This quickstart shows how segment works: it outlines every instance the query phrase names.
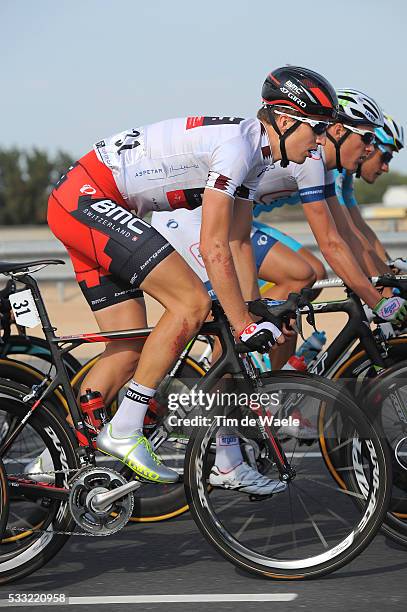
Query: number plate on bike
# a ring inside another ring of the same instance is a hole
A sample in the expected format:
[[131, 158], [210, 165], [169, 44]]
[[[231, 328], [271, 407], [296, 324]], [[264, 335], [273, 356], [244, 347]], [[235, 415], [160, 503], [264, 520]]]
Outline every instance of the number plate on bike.
[[25, 327], [32, 328], [38, 325], [41, 321], [38, 312], [31, 290], [27, 289], [10, 295], [9, 298], [14, 315], [17, 324]]

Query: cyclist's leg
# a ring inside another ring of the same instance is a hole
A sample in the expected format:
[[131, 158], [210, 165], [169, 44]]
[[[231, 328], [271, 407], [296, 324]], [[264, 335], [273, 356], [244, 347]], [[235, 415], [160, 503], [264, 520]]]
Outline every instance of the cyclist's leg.
[[[258, 228], [251, 238], [256, 258], [259, 278], [268, 282], [273, 282], [274, 286], [264, 291], [263, 296], [275, 299], [287, 299], [289, 292], [300, 292], [302, 288], [312, 285], [315, 280], [315, 275], [313, 269], [298, 253], [300, 243], [273, 228], [267, 228], [267, 233]], [[281, 369], [286, 362], [295, 352], [297, 336], [293, 334], [292, 338], [287, 338], [285, 344], [272, 352], [270, 357], [273, 370]]]
[[[136, 369], [145, 340], [132, 341], [116, 341], [107, 344], [105, 350], [96, 363], [85, 377], [81, 385], [81, 395], [87, 388], [96, 389], [103, 395], [106, 406], [109, 405], [118, 392], [132, 377]], [[143, 328], [147, 326], [144, 298], [138, 298], [115, 304], [104, 309], [93, 312], [100, 331], [120, 330]]]
[[[304, 247], [301, 247], [297, 253], [312, 267], [315, 275], [315, 281], [323, 280], [323, 279], [327, 278], [327, 272], [324, 265], [320, 259], [314, 255], [311, 251]], [[315, 290], [313, 294], [313, 300], [317, 299], [321, 292], [321, 290]]]
[[[112, 316], [111, 306], [134, 297], [140, 287], [162, 303], [166, 311], [146, 343], [140, 367], [111, 423], [99, 434], [98, 443], [99, 449], [120, 459], [140, 475], [154, 481], [175, 482], [179, 475], [160, 464], [142, 434], [142, 424], [149, 400], [154, 395], [156, 386], [179, 355], [184, 346], [199, 328], [209, 311], [210, 302], [202, 282], [159, 233], [147, 223], [133, 215], [123, 207], [124, 203], [112, 184], [108, 182], [108, 190], [102, 191], [85, 168], [78, 164], [51, 195], [48, 220], [54, 233], [75, 256], [73, 261], [78, 280], [86, 285], [85, 295], [93, 311], [99, 311], [98, 320], [102, 327], [108, 326]], [[109, 373], [109, 359], [105, 359], [99, 367], [101, 377]], [[86, 182], [86, 195], [81, 195], [81, 187]], [[120, 290], [111, 292], [110, 281]], [[171, 285], [171, 279], [177, 280], [177, 290]], [[108, 309], [107, 317], [102, 313]]]
[[302, 288], [310, 286], [315, 282], [315, 274], [313, 269], [309, 263], [298, 253], [293, 251], [281, 242], [277, 241], [268, 251], [259, 268], [258, 273], [259, 278], [268, 282], [273, 282], [274, 286], [266, 290], [263, 296], [275, 299], [287, 299], [289, 292], [300, 292]]

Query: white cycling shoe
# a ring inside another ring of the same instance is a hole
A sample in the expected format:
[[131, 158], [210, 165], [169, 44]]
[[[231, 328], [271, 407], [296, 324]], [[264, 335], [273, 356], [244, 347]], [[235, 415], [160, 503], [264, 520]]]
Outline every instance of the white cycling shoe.
[[209, 477], [209, 483], [213, 486], [237, 491], [249, 494], [258, 495], [268, 495], [284, 491], [288, 486], [279, 480], [272, 480], [264, 476], [244, 462], [243, 462], [227, 473], [222, 473], [214, 464]]
[[55, 480], [54, 474], [47, 474], [47, 472], [54, 471], [54, 467], [50, 453], [47, 447], [39, 456], [35, 458], [29, 463], [25, 466], [24, 473], [27, 474], [31, 474], [28, 479], [38, 482], [49, 484], [54, 484]]

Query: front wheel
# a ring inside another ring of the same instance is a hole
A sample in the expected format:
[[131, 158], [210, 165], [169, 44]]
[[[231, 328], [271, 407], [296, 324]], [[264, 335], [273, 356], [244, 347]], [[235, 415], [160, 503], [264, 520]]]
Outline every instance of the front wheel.
[[[285, 579], [302, 579], [318, 577], [339, 569], [363, 551], [378, 531], [388, 506], [391, 488], [391, 465], [386, 446], [375, 429], [349, 395], [336, 385], [317, 377], [278, 372], [261, 375], [262, 386], [258, 390], [263, 398], [267, 395], [274, 419], [272, 429], [273, 435], [265, 440], [264, 433], [258, 425], [247, 428], [243, 418], [248, 415], [241, 411], [237, 424], [229, 424], [241, 438], [260, 441], [259, 470], [275, 481], [281, 477], [269, 449], [275, 447], [276, 438], [296, 476], [289, 481], [286, 490], [267, 498], [251, 497], [244, 493], [220, 488], [212, 489], [208, 480], [219, 421], [213, 412], [211, 426], [196, 429], [187, 449], [185, 472], [185, 488], [192, 515], [203, 535], [219, 552], [238, 567], [268, 578]], [[317, 432], [321, 411], [325, 414], [324, 436], [335, 436], [338, 428], [347, 435], [342, 454], [347, 460], [342, 469], [346, 488], [339, 487], [332, 478], [320, 449], [318, 438], [305, 440], [300, 438], [298, 431], [282, 426], [278, 428], [276, 420], [299, 410], [311, 427]], [[239, 407], [245, 404], [239, 398]]]

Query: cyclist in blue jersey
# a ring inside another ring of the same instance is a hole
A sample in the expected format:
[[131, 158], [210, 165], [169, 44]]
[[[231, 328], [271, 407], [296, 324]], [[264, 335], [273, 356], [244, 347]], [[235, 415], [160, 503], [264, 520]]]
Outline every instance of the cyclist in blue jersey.
[[[404, 146], [404, 129], [391, 116], [384, 112], [384, 127], [375, 129], [376, 140], [374, 151], [361, 165], [357, 174], [366, 182], [370, 184], [374, 183], [380, 175], [389, 171], [389, 165], [395, 152], [399, 152]], [[388, 263], [391, 259], [376, 234], [364, 219], [358, 206], [354, 191], [354, 180], [353, 175], [343, 171], [335, 176], [336, 195], [339, 203], [347, 208], [352, 221], [373, 247], [382, 261]], [[398, 265], [403, 266], [402, 259]]]

